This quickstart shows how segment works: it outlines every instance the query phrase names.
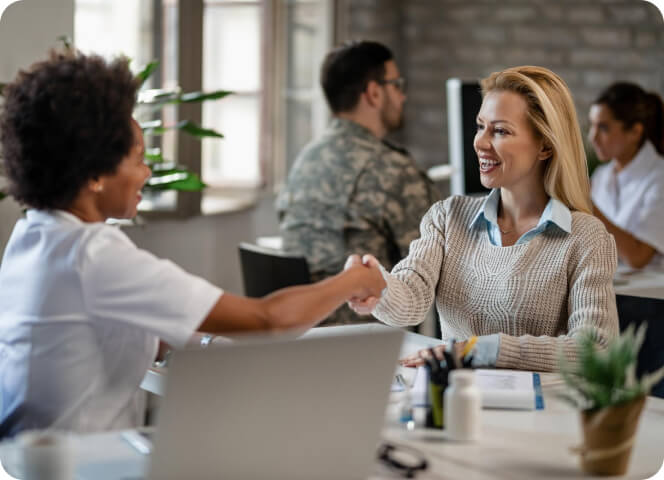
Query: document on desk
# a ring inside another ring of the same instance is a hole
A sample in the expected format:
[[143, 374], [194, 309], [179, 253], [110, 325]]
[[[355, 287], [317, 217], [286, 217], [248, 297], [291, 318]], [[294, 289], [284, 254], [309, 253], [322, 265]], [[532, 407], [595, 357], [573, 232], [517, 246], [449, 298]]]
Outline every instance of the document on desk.
[[476, 382], [481, 394], [483, 408], [538, 410], [544, 409], [540, 377], [538, 373], [512, 370], [499, 370], [477, 369], [476, 374]]

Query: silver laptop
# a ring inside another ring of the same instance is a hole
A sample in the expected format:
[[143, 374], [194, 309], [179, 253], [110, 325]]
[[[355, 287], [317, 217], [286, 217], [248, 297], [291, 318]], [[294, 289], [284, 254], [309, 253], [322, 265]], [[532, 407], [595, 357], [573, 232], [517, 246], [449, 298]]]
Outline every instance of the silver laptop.
[[204, 350], [176, 352], [170, 366], [165, 398], [159, 414], [148, 478], [153, 479], [279, 479], [365, 479], [373, 466], [391, 383], [403, 337], [403, 331], [385, 328], [365, 333], [338, 333], [295, 340], [257, 340]]

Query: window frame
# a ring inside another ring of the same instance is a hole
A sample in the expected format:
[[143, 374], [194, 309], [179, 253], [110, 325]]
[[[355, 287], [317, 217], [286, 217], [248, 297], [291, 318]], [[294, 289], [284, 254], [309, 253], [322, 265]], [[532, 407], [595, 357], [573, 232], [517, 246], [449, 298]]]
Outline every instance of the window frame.
[[[260, 181], [257, 187], [207, 187], [204, 192], [177, 192], [176, 208], [167, 211], [147, 210], [138, 212], [146, 219], [190, 218], [195, 216], [237, 211], [248, 208], [257, 203], [262, 196], [275, 194], [281, 187], [287, 177], [288, 161], [286, 154], [286, 106], [285, 97], [288, 56], [286, 17], [289, 4], [298, 3], [320, 3], [325, 7], [326, 29], [326, 43], [323, 49], [328, 49], [346, 28], [346, 21], [339, 22], [345, 0], [259, 0], [263, 10], [261, 52], [261, 92], [259, 128], [259, 153], [258, 157]], [[178, 4], [176, 71], [179, 85], [183, 91], [201, 91], [203, 86], [203, 48], [204, 0], [172, 0]], [[202, 141], [177, 131], [175, 155], [177, 162], [200, 176], [202, 169]], [[312, 103], [312, 137], [319, 136], [329, 119], [329, 114], [322, 95], [313, 94]], [[159, 59], [163, 51], [163, 0], [154, 0], [153, 13], [155, 17], [154, 50]], [[181, 104], [177, 106], [177, 118], [185, 118], [200, 124], [202, 120], [202, 104]], [[203, 211], [204, 197], [213, 197], [221, 207]], [[155, 82], [161, 83], [161, 72], [156, 73]], [[246, 3], [229, 0], [222, 3]], [[318, 83], [317, 77], [313, 87], [315, 93]]]

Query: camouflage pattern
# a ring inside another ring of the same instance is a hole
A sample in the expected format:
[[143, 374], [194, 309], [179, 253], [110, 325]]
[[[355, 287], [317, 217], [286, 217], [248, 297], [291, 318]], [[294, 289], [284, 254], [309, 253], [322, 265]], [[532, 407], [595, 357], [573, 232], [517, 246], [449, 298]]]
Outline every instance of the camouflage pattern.
[[[368, 129], [345, 119], [335, 118], [322, 137], [306, 146], [296, 160], [290, 172], [287, 183], [278, 196], [276, 203], [285, 250], [304, 255], [308, 261], [313, 280], [318, 280], [342, 271], [346, 258], [351, 254], [372, 253], [388, 270], [407, 254], [410, 242], [418, 237], [420, 221], [428, 209], [439, 197], [431, 181], [405, 152], [378, 139]], [[345, 305], [329, 318], [324, 324], [344, 324], [370, 321], [371, 317], [358, 317]]]

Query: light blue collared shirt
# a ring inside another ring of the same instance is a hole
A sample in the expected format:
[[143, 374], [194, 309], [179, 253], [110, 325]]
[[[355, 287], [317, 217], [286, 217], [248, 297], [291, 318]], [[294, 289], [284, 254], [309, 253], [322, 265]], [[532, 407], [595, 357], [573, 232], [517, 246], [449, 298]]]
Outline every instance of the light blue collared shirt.
[[[572, 215], [568, 207], [556, 199], [550, 198], [536, 226], [521, 236], [514, 245], [525, 244], [548, 229], [557, 228], [567, 233], [571, 232]], [[495, 246], [502, 246], [502, 238], [497, 219], [500, 196], [500, 189], [493, 189], [483, 203], [480, 209], [469, 225], [469, 229], [478, 228], [486, 228], [489, 240]], [[474, 351], [472, 365], [475, 367], [492, 366], [496, 364], [500, 346], [500, 338], [499, 334], [479, 336]]]
[[[572, 217], [569, 208], [557, 199], [550, 198], [536, 226], [521, 236], [514, 245], [524, 244], [528, 242], [537, 235], [551, 228], [558, 228], [567, 233], [571, 233], [571, 227]], [[493, 189], [486, 198], [478, 212], [469, 225], [470, 229], [480, 226], [485, 227], [488, 233], [489, 239], [494, 246], [502, 246], [502, 238], [497, 220], [499, 202], [500, 200], [500, 189]]]

